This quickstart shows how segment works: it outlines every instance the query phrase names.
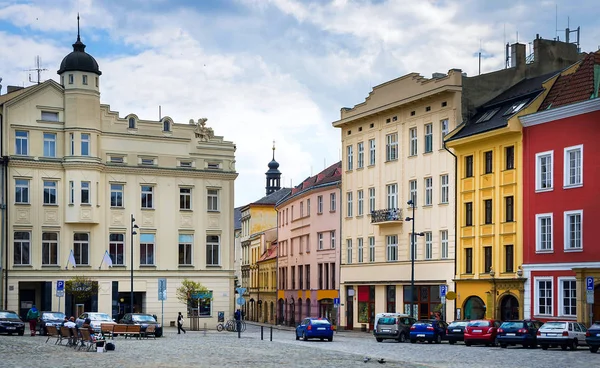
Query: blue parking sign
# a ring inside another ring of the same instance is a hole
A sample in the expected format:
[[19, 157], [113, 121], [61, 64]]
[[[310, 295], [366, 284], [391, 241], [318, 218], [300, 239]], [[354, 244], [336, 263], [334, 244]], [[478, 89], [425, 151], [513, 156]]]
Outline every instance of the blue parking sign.
[[340, 298], [334, 298], [334, 306], [339, 306], [340, 302]]
[[594, 278], [592, 277], [586, 277], [586, 290], [591, 291], [595, 290], [594, 289]]
[[57, 280], [57, 285], [56, 290], [59, 291], [64, 291], [64, 287], [65, 283], [64, 280]]
[[447, 285], [440, 285], [439, 287], [439, 291], [440, 297], [445, 297], [447, 292]]

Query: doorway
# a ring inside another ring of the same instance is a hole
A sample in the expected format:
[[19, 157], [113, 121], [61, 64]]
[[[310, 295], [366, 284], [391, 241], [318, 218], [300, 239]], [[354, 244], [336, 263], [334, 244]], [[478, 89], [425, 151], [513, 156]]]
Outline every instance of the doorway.
[[464, 319], [467, 320], [484, 319], [485, 315], [486, 306], [480, 298], [476, 296], [470, 296], [465, 302], [463, 306], [464, 315]]
[[351, 330], [353, 329], [353, 305], [354, 305], [353, 301], [354, 291], [353, 287], [347, 287], [346, 292], [347, 292], [346, 297], [345, 308], [346, 306], [346, 329]]
[[519, 320], [519, 303], [516, 297], [512, 295], [507, 295], [502, 298], [500, 305], [500, 314], [501, 312], [500, 318], [502, 321], [513, 320]]
[[594, 302], [592, 312], [593, 313], [592, 317], [590, 321], [590, 324], [596, 321], [600, 320], [600, 285], [599, 285], [595, 287], [594, 292]]

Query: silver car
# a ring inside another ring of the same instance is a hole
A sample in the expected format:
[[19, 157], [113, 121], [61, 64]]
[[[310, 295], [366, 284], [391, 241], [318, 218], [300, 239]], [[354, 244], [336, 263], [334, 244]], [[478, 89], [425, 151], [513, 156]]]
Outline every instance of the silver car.
[[113, 320], [108, 314], [99, 312], [85, 312], [79, 316], [75, 322], [78, 328], [81, 328], [87, 318], [91, 320], [90, 324], [96, 333], [99, 333], [101, 328], [101, 324], [117, 324]]
[[545, 351], [550, 347], [560, 346], [564, 351], [568, 348], [575, 351], [579, 345], [586, 346], [586, 336], [587, 328], [581, 323], [569, 321], [550, 321], [552, 322], [547, 322], [537, 331], [537, 342]]

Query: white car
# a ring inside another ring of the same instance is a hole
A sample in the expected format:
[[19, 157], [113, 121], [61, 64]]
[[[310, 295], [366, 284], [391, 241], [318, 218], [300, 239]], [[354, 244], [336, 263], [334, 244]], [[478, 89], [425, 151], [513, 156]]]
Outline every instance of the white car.
[[555, 347], [560, 346], [564, 351], [568, 348], [575, 351], [579, 345], [586, 346], [586, 334], [587, 328], [581, 323], [569, 321], [551, 321], [546, 323], [537, 331], [537, 343], [541, 346], [543, 350], [547, 350], [550, 347]]
[[91, 326], [96, 332], [100, 332], [101, 324], [117, 324], [113, 320], [109, 315], [105, 313], [95, 312], [86, 312], [79, 316], [76, 321], [77, 328], [81, 328], [87, 318], [91, 319]]

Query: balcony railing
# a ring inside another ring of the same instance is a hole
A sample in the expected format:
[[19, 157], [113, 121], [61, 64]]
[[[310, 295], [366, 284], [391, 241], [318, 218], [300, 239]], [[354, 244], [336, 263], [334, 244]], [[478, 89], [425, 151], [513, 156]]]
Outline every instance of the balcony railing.
[[371, 212], [371, 223], [397, 222], [402, 222], [403, 220], [402, 213], [402, 209], [398, 208], [393, 208], [389, 209], [376, 210]]

